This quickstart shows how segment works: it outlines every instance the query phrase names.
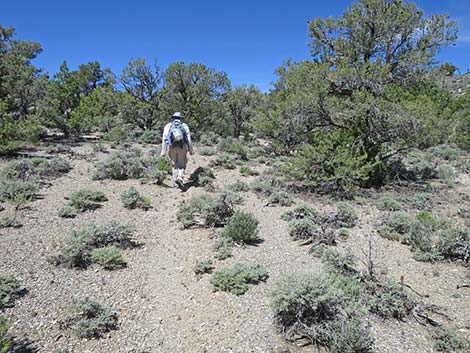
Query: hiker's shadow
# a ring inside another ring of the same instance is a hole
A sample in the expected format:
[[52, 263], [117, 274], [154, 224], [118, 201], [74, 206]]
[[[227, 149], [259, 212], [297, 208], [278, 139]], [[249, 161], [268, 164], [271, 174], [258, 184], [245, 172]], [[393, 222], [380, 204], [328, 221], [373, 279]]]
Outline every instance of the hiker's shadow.
[[183, 184], [183, 188], [181, 188], [182, 193], [183, 192], [187, 192], [190, 188], [200, 186], [194, 181], [189, 181], [191, 182], [187, 182]]

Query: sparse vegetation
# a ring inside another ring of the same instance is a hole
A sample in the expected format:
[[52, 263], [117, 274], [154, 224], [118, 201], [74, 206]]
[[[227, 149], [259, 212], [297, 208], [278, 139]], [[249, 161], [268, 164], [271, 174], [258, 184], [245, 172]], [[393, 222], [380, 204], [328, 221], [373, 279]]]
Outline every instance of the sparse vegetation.
[[244, 264], [237, 264], [233, 266], [225, 268], [214, 273], [211, 280], [215, 291], [225, 291], [237, 295], [243, 295], [249, 288], [248, 284], [257, 284], [268, 279], [268, 272], [260, 265]]
[[273, 205], [286, 206], [290, 206], [295, 203], [291, 195], [285, 191], [281, 190], [277, 190], [270, 194], [268, 198], [268, 204]]
[[30, 158], [18, 160], [14, 160], [10, 162], [3, 168], [2, 173], [3, 177], [10, 180], [17, 179], [25, 181], [40, 178], [53, 178], [58, 177], [70, 171], [72, 168], [68, 161], [60, 157], [46, 158], [36, 157], [34, 158]]
[[231, 170], [235, 169], [237, 164], [238, 164], [238, 161], [236, 157], [230, 154], [226, 153], [222, 153], [218, 155], [210, 162], [209, 166], [214, 167], [219, 167]]
[[65, 218], [75, 218], [77, 215], [77, 210], [73, 207], [69, 205], [67, 205], [59, 209], [58, 214], [60, 217]]
[[93, 299], [86, 298], [76, 303], [73, 307], [75, 324], [74, 331], [79, 338], [98, 338], [111, 330], [117, 329], [118, 320], [116, 312], [112, 310], [109, 306], [101, 304]]
[[238, 180], [237, 181], [227, 186], [226, 185], [226, 189], [233, 192], [245, 192], [249, 191], [249, 186], [245, 182]]
[[22, 227], [23, 224], [21, 219], [16, 216], [0, 216], [0, 228], [18, 228]]
[[258, 222], [256, 218], [252, 214], [239, 211], [236, 211], [228, 220], [221, 232], [221, 236], [230, 239], [235, 243], [240, 244], [249, 244], [254, 242], [258, 240]]
[[443, 328], [437, 328], [433, 336], [435, 342], [434, 347], [438, 352], [461, 353], [467, 352], [470, 347], [470, 343], [466, 340], [459, 336], [454, 330]]
[[89, 189], [80, 189], [80, 190], [72, 193], [69, 198], [69, 206], [73, 207], [78, 211], [83, 212], [89, 210], [94, 210], [100, 207], [100, 203], [108, 201], [108, 199], [104, 193], [100, 191], [91, 190]]
[[9, 326], [9, 321], [4, 317], [0, 315], [0, 353], [7, 353], [9, 349], [11, 344], [11, 340], [8, 334]]
[[36, 183], [31, 181], [11, 180], [0, 180], [0, 201], [10, 203], [18, 209], [27, 203], [32, 201], [36, 197], [39, 187]]
[[248, 166], [242, 166], [241, 168], [240, 166], [240, 171], [241, 175], [246, 176], [256, 176], [260, 173], [253, 169]]
[[20, 293], [20, 284], [18, 280], [14, 276], [10, 275], [0, 275], [0, 309], [14, 306], [15, 300], [19, 297]]
[[193, 226], [198, 227], [219, 227], [224, 225], [229, 217], [234, 214], [233, 204], [226, 194], [219, 194], [212, 196], [208, 194], [204, 194], [192, 197], [189, 201], [183, 201], [179, 206], [177, 214], [177, 218], [182, 224], [186, 228]]
[[144, 210], [147, 210], [151, 208], [150, 201], [149, 199], [143, 196], [138, 192], [136, 188], [132, 187], [127, 190], [121, 193], [121, 200], [125, 208], [132, 209], [140, 208]]
[[100, 224], [93, 224], [77, 231], [73, 231], [63, 252], [55, 257], [56, 264], [64, 264], [70, 267], [74, 267], [83, 268], [88, 266], [92, 261], [92, 253], [93, 249], [113, 245], [124, 248], [132, 245], [131, 237], [132, 233], [132, 228], [127, 224], [115, 222]]
[[387, 211], [397, 211], [401, 209], [401, 203], [397, 200], [390, 194], [386, 192], [379, 200], [378, 207], [380, 210]]
[[339, 203], [337, 206], [337, 212], [334, 218], [334, 222], [336, 226], [349, 228], [355, 226], [357, 223], [359, 219], [357, 213], [351, 205], [347, 203]]
[[211, 260], [203, 260], [198, 262], [197, 262], [194, 268], [194, 273], [197, 275], [208, 274], [212, 273], [213, 269], [214, 269], [213, 264]]
[[191, 180], [198, 186], [205, 186], [212, 183], [215, 179], [215, 175], [213, 171], [209, 168], [205, 167], [198, 167], [190, 176]]
[[126, 263], [123, 258], [120, 250], [115, 246], [105, 246], [107, 247], [93, 249], [91, 253], [91, 262], [98, 264], [107, 270], [113, 270], [120, 269], [126, 266]]

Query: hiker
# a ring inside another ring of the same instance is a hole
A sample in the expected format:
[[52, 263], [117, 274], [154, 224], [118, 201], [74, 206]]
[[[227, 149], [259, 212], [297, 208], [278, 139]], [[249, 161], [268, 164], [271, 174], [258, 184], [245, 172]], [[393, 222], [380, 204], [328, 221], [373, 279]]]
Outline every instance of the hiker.
[[180, 112], [175, 112], [172, 117], [172, 122], [168, 123], [164, 128], [162, 140], [162, 146], [161, 157], [169, 156], [172, 166], [172, 171], [174, 186], [184, 189], [183, 179], [187, 162], [187, 154], [188, 150], [191, 155], [194, 153], [189, 128], [187, 124], [183, 122], [183, 118]]

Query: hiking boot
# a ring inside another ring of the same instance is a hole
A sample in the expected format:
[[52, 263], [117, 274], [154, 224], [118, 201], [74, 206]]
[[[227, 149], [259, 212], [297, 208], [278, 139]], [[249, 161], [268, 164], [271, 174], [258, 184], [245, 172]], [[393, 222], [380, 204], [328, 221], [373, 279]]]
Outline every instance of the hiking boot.
[[185, 190], [185, 187], [183, 182], [179, 177], [175, 182], [175, 183], [181, 190]]

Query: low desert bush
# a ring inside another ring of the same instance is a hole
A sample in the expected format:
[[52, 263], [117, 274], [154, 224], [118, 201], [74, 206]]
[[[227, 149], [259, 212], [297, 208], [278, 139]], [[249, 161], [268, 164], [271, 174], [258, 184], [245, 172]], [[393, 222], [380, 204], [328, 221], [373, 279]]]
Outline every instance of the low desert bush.
[[10, 180], [2, 180], [0, 183], [0, 202], [7, 202], [18, 208], [31, 201], [36, 197], [39, 187], [36, 183], [32, 181]]
[[240, 174], [244, 176], [256, 176], [260, 173], [250, 167], [248, 166], [242, 166], [240, 169]]
[[274, 177], [259, 177], [251, 182], [249, 185], [251, 190], [255, 192], [260, 193], [266, 196], [270, 195], [277, 190], [281, 184], [280, 180]]
[[108, 153], [108, 148], [106, 144], [97, 142], [91, 145], [92, 151], [95, 153]]
[[461, 159], [461, 151], [451, 146], [447, 145], [438, 145], [440, 146], [435, 146], [428, 149], [428, 152], [435, 157], [450, 161], [454, 161], [459, 159], [460, 157]]
[[454, 183], [456, 177], [455, 172], [453, 167], [447, 164], [441, 164], [437, 169], [437, 174], [439, 179], [442, 179], [446, 184], [451, 185]]
[[15, 216], [0, 216], [0, 228], [18, 228], [22, 227], [23, 223], [22, 223], [21, 219]]
[[269, 195], [268, 199], [268, 203], [269, 205], [290, 206], [294, 204], [294, 200], [290, 194], [283, 190], [277, 190], [275, 191]]
[[221, 139], [222, 138], [218, 135], [214, 133], [209, 131], [209, 132], [204, 133], [200, 136], [199, 141], [202, 145], [211, 146], [216, 146], [219, 142]]
[[232, 249], [235, 244], [232, 239], [224, 237], [219, 236], [216, 240], [214, 244], [215, 257], [220, 260], [224, 260], [232, 256]]
[[261, 265], [243, 264], [236, 264], [236, 265], [222, 269], [214, 273], [211, 282], [213, 285], [215, 291], [225, 291], [237, 295], [242, 295], [249, 289], [248, 284], [257, 284], [268, 279], [268, 272]]
[[337, 204], [337, 211], [334, 217], [334, 224], [338, 227], [344, 227], [348, 228], [352, 227], [356, 225], [359, 219], [357, 213], [353, 207], [348, 203], [343, 203]]
[[193, 270], [196, 275], [209, 274], [212, 272], [214, 268], [211, 260], [204, 260], [197, 262]]
[[466, 340], [458, 335], [454, 330], [443, 328], [437, 328], [434, 333], [433, 337], [435, 341], [434, 347], [438, 352], [463, 353], [468, 352], [470, 348], [470, 343]]
[[7, 353], [9, 350], [11, 344], [11, 340], [8, 334], [9, 326], [9, 322], [5, 317], [1, 316], [0, 317], [0, 353]]
[[405, 212], [399, 211], [393, 213], [386, 218], [385, 219], [382, 224], [377, 230], [380, 235], [385, 238], [392, 240], [398, 240], [406, 243], [408, 240], [408, 235], [411, 229], [413, 217]]
[[98, 338], [111, 330], [117, 329], [118, 320], [117, 317], [117, 313], [108, 306], [89, 298], [85, 298], [77, 303], [73, 306], [75, 326], [74, 327], [74, 331], [79, 338]]
[[162, 141], [161, 135], [159, 131], [155, 130], [149, 130], [147, 129], [142, 133], [139, 139], [139, 141], [145, 144], [160, 144]]
[[132, 228], [125, 223], [113, 222], [102, 224], [93, 224], [77, 231], [73, 231], [68, 241], [67, 245], [62, 254], [58, 255], [55, 259], [56, 264], [64, 264], [70, 267], [77, 267], [82, 268], [86, 267], [92, 262], [91, 255], [93, 249], [103, 247], [110, 245], [115, 245], [122, 248], [128, 247], [132, 245], [131, 237], [132, 233]]
[[0, 275], [0, 309], [9, 307], [13, 307], [15, 301], [20, 295], [20, 284], [18, 280], [14, 276], [10, 275]]
[[199, 154], [203, 156], [211, 156], [215, 154], [216, 152], [217, 151], [213, 148], [207, 147], [203, 147], [198, 150]]
[[101, 161], [96, 164], [96, 170], [93, 178], [97, 180], [110, 179], [121, 180], [142, 178], [146, 172], [145, 164], [142, 156], [137, 153], [129, 151], [118, 151], [112, 153], [109, 157]]
[[100, 207], [100, 203], [103, 202], [108, 201], [108, 199], [104, 193], [100, 191], [98, 191], [87, 189], [81, 189], [74, 192], [70, 195], [69, 200], [69, 206], [73, 207], [78, 211], [83, 212], [89, 210], [94, 210]]
[[227, 238], [231, 239], [234, 243], [241, 244], [248, 244], [258, 241], [258, 222], [253, 214], [240, 211], [236, 211], [228, 220], [221, 232], [221, 236]]
[[235, 169], [237, 164], [238, 164], [238, 161], [236, 157], [230, 154], [226, 153], [222, 153], [217, 155], [215, 159], [212, 160], [209, 164], [209, 166], [214, 167], [219, 167], [231, 170]]
[[379, 199], [378, 208], [379, 210], [388, 211], [397, 211], [401, 209], [401, 203], [393, 197], [393, 195], [386, 193]]
[[447, 228], [442, 230], [439, 234], [438, 241], [437, 239], [436, 249], [441, 256], [446, 259], [451, 260], [462, 260], [466, 265], [470, 265], [470, 228], [464, 228]]
[[432, 199], [432, 193], [422, 192], [420, 193], [415, 194], [412, 200], [412, 204], [415, 208], [420, 209], [429, 209], [430, 207], [430, 203]]
[[317, 224], [323, 223], [323, 217], [319, 211], [310, 206], [306, 204], [301, 204], [286, 212], [281, 215], [281, 219], [285, 221], [290, 221], [294, 219], [310, 219]]
[[16, 179], [27, 180], [41, 178], [53, 178], [58, 177], [70, 171], [72, 168], [68, 161], [60, 157], [47, 158], [39, 157], [31, 158], [10, 161], [2, 170], [2, 176], [7, 179]]
[[183, 227], [187, 228], [192, 226], [199, 227], [219, 227], [224, 225], [229, 217], [233, 215], [234, 211], [232, 202], [227, 194], [219, 194], [215, 195], [204, 194], [192, 197], [189, 201], [184, 201], [178, 206], [177, 216], [178, 220], [182, 223]]
[[77, 209], [74, 208], [69, 205], [66, 205], [58, 210], [58, 215], [63, 218], [75, 218], [77, 215]]
[[190, 175], [190, 179], [198, 186], [205, 186], [212, 183], [215, 179], [215, 175], [211, 168], [204, 167], [199, 167]]
[[371, 352], [373, 341], [367, 328], [359, 318], [352, 303], [357, 299], [361, 289], [361, 283], [356, 279], [332, 274], [294, 273], [283, 277], [274, 285], [271, 294], [271, 307], [274, 313], [276, 323], [288, 340], [306, 339], [315, 344], [326, 347], [332, 352]]
[[247, 154], [248, 154], [247, 150], [239, 140], [231, 138], [226, 138], [220, 140], [216, 147], [219, 152], [227, 153], [229, 154], [236, 155], [239, 159], [243, 160], [247, 160]]
[[302, 219], [295, 219], [289, 222], [288, 226], [289, 228], [289, 235], [295, 240], [304, 240], [317, 237], [320, 233], [318, 225], [313, 221], [309, 218], [304, 218]]
[[233, 183], [226, 186], [226, 189], [233, 192], [245, 192], [249, 191], [249, 187], [247, 183], [243, 182], [244, 181], [237, 180], [237, 181]]
[[93, 249], [91, 253], [91, 262], [98, 264], [107, 270], [113, 270], [120, 269], [126, 266], [126, 263], [123, 258], [120, 250], [115, 246], [105, 246], [107, 247]]
[[328, 248], [323, 250], [321, 257], [322, 261], [324, 264], [328, 273], [352, 277], [357, 276], [358, 272], [354, 267], [354, 258], [351, 253], [345, 254], [341, 254], [335, 249]]
[[368, 303], [369, 311], [384, 318], [389, 318], [402, 319], [409, 314], [409, 309], [413, 304], [401, 285], [397, 283], [389, 282], [380, 282], [368, 281], [366, 285], [369, 296]]
[[147, 210], [151, 208], [150, 201], [149, 199], [139, 193], [135, 187], [132, 187], [127, 190], [121, 193], [121, 200], [125, 208], [132, 209], [140, 208], [144, 210]]

